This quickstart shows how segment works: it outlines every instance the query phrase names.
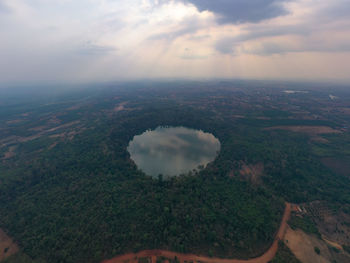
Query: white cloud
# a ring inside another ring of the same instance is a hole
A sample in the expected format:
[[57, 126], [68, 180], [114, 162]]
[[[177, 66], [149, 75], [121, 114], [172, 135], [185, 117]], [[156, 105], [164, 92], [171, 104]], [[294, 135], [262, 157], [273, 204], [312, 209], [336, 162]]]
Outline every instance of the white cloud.
[[[48, 81], [94, 81], [149, 77], [225, 77], [274, 78], [279, 77], [294, 78], [331, 78], [335, 77], [350, 80], [346, 75], [347, 68], [350, 68], [350, 0], [327, 1], [319, 0], [317, 5], [311, 0], [283, 1], [283, 9], [264, 17], [255, 14], [252, 5], [244, 5], [245, 19], [226, 19], [223, 24], [222, 16], [226, 14], [219, 2], [213, 1], [207, 9], [197, 1], [159, 0], [0, 0], [0, 83]], [[310, 69], [308, 77], [300, 69], [300, 65], [307, 65], [317, 70]], [[327, 62], [321, 70], [320, 62]], [[323, 69], [329, 67], [329, 72]]]

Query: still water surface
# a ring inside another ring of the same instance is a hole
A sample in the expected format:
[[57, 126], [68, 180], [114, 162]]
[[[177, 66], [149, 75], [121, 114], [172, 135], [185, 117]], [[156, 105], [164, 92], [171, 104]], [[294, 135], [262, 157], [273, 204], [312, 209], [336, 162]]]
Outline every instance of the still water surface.
[[220, 149], [220, 141], [210, 133], [206, 133], [200, 130], [196, 130], [183, 127], [159, 127], [154, 130], [147, 131], [140, 135], [135, 136], [129, 144], [127, 149], [131, 156], [131, 158], [142, 171], [149, 175], [156, 177], [161, 173], [165, 178], [185, 173], [197, 168], [201, 165], [205, 166], [215, 159]]

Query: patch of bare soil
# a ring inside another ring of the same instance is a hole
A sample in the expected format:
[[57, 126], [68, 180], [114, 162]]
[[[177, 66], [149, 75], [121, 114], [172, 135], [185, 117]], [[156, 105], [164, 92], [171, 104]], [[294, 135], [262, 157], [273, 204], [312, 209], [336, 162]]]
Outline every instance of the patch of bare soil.
[[326, 139], [320, 136], [314, 136], [310, 139], [315, 142], [325, 143], [329, 143], [330, 142]]
[[75, 121], [71, 122], [61, 125], [54, 127], [48, 130], [43, 131], [46, 132], [44, 133], [51, 132], [64, 128], [67, 128], [80, 123], [80, 121]]
[[241, 115], [232, 115], [232, 118], [239, 118], [237, 119], [245, 118], [245, 116]]
[[16, 146], [12, 146], [10, 147], [9, 148], [9, 149], [4, 155], [2, 159], [9, 159], [15, 156], [15, 152], [14, 152], [16, 148]]
[[342, 251], [343, 249], [343, 247], [339, 244], [335, 242], [331, 241], [327, 239], [323, 236], [322, 235], [322, 239], [330, 246], [337, 249], [337, 250]]
[[329, 206], [327, 202], [321, 201], [313, 201], [313, 202], [302, 204], [297, 211], [298, 213], [303, 214], [307, 214], [312, 220], [315, 224], [322, 237], [323, 245], [327, 246], [329, 251], [328, 251], [331, 256], [331, 262], [342, 262], [346, 263], [350, 262], [350, 255], [343, 250], [343, 246], [350, 246], [350, 215], [345, 213], [341, 210]]
[[124, 102], [120, 103], [114, 107], [113, 111], [116, 112], [117, 112], [121, 111], [125, 109], [125, 105], [129, 102]]
[[[34, 140], [41, 137], [42, 136], [46, 135], [48, 133], [56, 132], [57, 130], [69, 128], [76, 125], [80, 123], [80, 121], [74, 121], [72, 122], [71, 122], [61, 125], [45, 130], [43, 130], [39, 132], [38, 133], [27, 137], [11, 136], [4, 139], [0, 141], [4, 146], [11, 144], [26, 142]], [[71, 138], [73, 134], [70, 134], [70, 136]]]
[[0, 261], [1, 261], [7, 258], [12, 255], [16, 254], [19, 250], [18, 246], [14, 243], [10, 237], [8, 237], [4, 231], [0, 229]]
[[256, 117], [256, 119], [261, 120], [271, 120], [271, 117], [266, 117], [262, 116], [260, 117]]
[[346, 176], [350, 176], [350, 157], [341, 157], [337, 158], [333, 157], [329, 157], [327, 158], [322, 158], [322, 160], [321, 160], [323, 164], [332, 170], [336, 173]]
[[185, 254], [174, 252], [162, 250], [147, 250], [136, 253], [130, 253], [119, 256], [112, 259], [103, 261], [102, 263], [138, 263], [142, 261], [149, 263], [156, 263], [157, 258], [161, 258], [172, 259], [176, 258], [178, 262], [182, 263], [187, 262], [215, 263], [266, 263], [271, 261], [275, 256], [278, 249], [278, 242], [284, 238], [285, 233], [287, 225], [287, 221], [289, 220], [292, 206], [291, 204], [287, 203], [281, 223], [280, 227], [274, 241], [272, 245], [262, 256], [255, 258], [246, 260], [234, 259], [224, 259], [211, 257], [207, 257], [190, 254]]
[[49, 136], [51, 138], [64, 138], [66, 135], [67, 134], [63, 132], [63, 133], [54, 134]]
[[334, 129], [330, 127], [324, 126], [274, 126], [272, 127], [266, 128], [266, 130], [286, 130], [296, 132], [305, 133], [310, 135], [313, 136], [321, 134], [333, 134], [342, 133], [341, 131]]
[[[306, 263], [331, 263], [331, 255], [325, 242], [321, 240], [314, 236], [308, 235], [302, 231], [298, 229], [294, 231], [288, 226], [284, 240], [285, 244], [288, 246], [293, 253], [301, 262]], [[315, 247], [317, 247], [321, 250], [319, 256], [315, 251]]]
[[343, 212], [339, 212], [335, 214], [326, 215], [322, 218], [315, 219], [318, 228], [320, 232], [328, 241], [344, 245], [350, 246], [350, 215], [346, 214]]
[[39, 126], [31, 128], [28, 130], [33, 131], [42, 131], [48, 128], [46, 127], [48, 126]]
[[76, 110], [81, 108], [83, 104], [79, 104], [72, 106], [66, 109], [67, 110], [69, 111]]
[[338, 109], [343, 113], [349, 115], [350, 115], [350, 108], [344, 108], [346, 107]]
[[[320, 239], [313, 235], [309, 235], [298, 229], [297, 230], [293, 230], [288, 226], [284, 240], [285, 243], [299, 260], [304, 263], [332, 263], [330, 262], [346, 263], [350, 262], [350, 257], [345, 253], [341, 250], [335, 250], [332, 248], [340, 248], [340, 245], [336, 243]], [[315, 248], [318, 248], [320, 253], [316, 253]]]
[[[66, 132], [59, 133], [48, 136], [51, 138], [59, 138], [64, 140], [66, 139], [71, 141], [72, 140], [73, 140], [76, 135], [86, 130], [86, 128], [80, 127], [76, 127], [76, 129]], [[56, 142], [55, 147], [57, 144]]]
[[57, 116], [53, 115], [48, 121], [47, 123], [50, 125], [56, 125], [61, 124], [61, 120], [58, 119]]
[[5, 123], [9, 124], [15, 124], [19, 123], [23, 121], [22, 119], [18, 119], [14, 120], [10, 120]]
[[248, 165], [244, 163], [242, 163], [241, 168], [239, 172], [240, 177], [244, 178], [243, 179], [248, 181], [252, 183], [253, 184], [260, 184], [261, 182], [261, 178], [264, 174], [264, 167], [263, 163], [251, 164]]
[[311, 216], [323, 238], [331, 243], [350, 246], [350, 215], [345, 213], [342, 211], [338, 211], [334, 209], [329, 208], [325, 202], [314, 201], [304, 206], [309, 216]]
[[55, 147], [58, 143], [59, 142], [55, 142], [51, 144], [48, 148], [49, 149], [51, 149]]

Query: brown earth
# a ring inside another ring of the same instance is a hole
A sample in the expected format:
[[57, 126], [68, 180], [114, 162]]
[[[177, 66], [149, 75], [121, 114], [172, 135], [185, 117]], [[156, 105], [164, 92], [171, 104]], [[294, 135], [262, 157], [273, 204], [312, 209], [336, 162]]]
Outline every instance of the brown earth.
[[119, 103], [119, 104], [115, 106], [113, 110], [115, 111], [113, 112], [118, 112], [124, 110], [125, 109], [125, 105], [129, 102], [121, 102], [123, 103]]
[[80, 109], [81, 108], [83, 104], [78, 104], [67, 108], [66, 110], [70, 111]]
[[[39, 132], [36, 134], [26, 137], [14, 136], [10, 136], [0, 140], [0, 144], [2, 144], [2, 146], [6, 146], [12, 144], [21, 143], [31, 141], [43, 136], [47, 134], [48, 133], [55, 132], [60, 129], [72, 128], [72, 126], [75, 126], [81, 122], [79, 121], [75, 121], [71, 122], [61, 125], [45, 130], [43, 130]], [[42, 128], [41, 126], [40, 129]], [[80, 130], [82, 129], [81, 127]]]
[[331, 241], [327, 239], [323, 236], [322, 235], [322, 239], [328, 244], [332, 247], [333, 247], [341, 251], [343, 250], [343, 247], [339, 244], [335, 242]]
[[15, 156], [16, 155], [14, 151], [15, 151], [16, 147], [17, 146], [13, 146], [9, 147], [8, 151], [5, 153], [2, 159], [9, 159]]
[[56, 138], [64, 139], [73, 140], [76, 135], [81, 133], [86, 130], [86, 128], [79, 126], [77, 126], [76, 129], [72, 130], [68, 132], [64, 132], [55, 134], [48, 136], [51, 138], [58, 139]]
[[9, 124], [15, 124], [19, 123], [23, 121], [23, 119], [18, 119], [14, 120], [10, 120], [5, 123]]
[[4, 231], [0, 229], [0, 261], [1, 261], [7, 258], [12, 255], [17, 253], [19, 250], [18, 246], [14, 243], [10, 237], [8, 237]]
[[[350, 207], [349, 204], [343, 204], [342, 207], [335, 207], [331, 206], [326, 202], [317, 200], [302, 205], [303, 207], [302, 213], [306, 213], [310, 217], [317, 227], [318, 230], [324, 240], [329, 242], [327, 243], [338, 249], [340, 244], [341, 245], [350, 246], [350, 214], [346, 213], [346, 209]], [[332, 242], [339, 245], [335, 245], [331, 245]]]
[[342, 133], [341, 131], [334, 129], [330, 127], [324, 126], [272, 126], [274, 127], [269, 127], [265, 129], [268, 130], [289, 130], [289, 131], [305, 133], [310, 135], [329, 134]]
[[260, 184], [261, 182], [261, 176], [263, 176], [264, 172], [264, 167], [263, 163], [258, 163], [254, 165], [252, 164], [248, 165], [244, 163], [243, 163], [239, 172], [240, 176], [244, 179], [249, 181], [253, 184]]
[[[306, 234], [306, 233], [298, 229], [297, 230], [293, 230], [288, 226], [284, 239], [285, 243], [290, 249], [297, 258], [303, 263], [332, 263], [330, 262], [346, 263], [350, 262], [350, 257], [344, 251], [340, 250], [336, 252], [329, 247], [341, 248], [338, 244], [320, 239], [313, 235]], [[319, 248], [320, 254], [315, 253], [315, 247]]]
[[350, 115], [350, 108], [339, 108], [339, 109], [342, 113]]
[[46, 127], [48, 126], [39, 126], [31, 128], [28, 130], [33, 131], [42, 131], [48, 128]]
[[313, 136], [311, 139], [312, 141], [322, 143], [329, 143], [329, 140], [326, 139], [320, 136]]
[[323, 164], [332, 170], [336, 173], [346, 176], [350, 176], [350, 157], [326, 157], [321, 160]]
[[48, 148], [50, 150], [55, 147], [58, 143], [59, 142], [55, 142], [51, 144]]
[[342, 133], [342, 131], [334, 129], [330, 127], [324, 126], [275, 126], [271, 127], [265, 128], [265, 130], [286, 130], [294, 132], [304, 133], [310, 136], [312, 141], [323, 143], [328, 143], [329, 141], [325, 138], [324, 138], [319, 135], [326, 134], [337, 134]]
[[[331, 254], [328, 250], [327, 245], [321, 240], [314, 236], [308, 235], [302, 231], [298, 229], [294, 231], [288, 226], [284, 239], [285, 243], [299, 260], [304, 263], [329, 263], [331, 258]], [[315, 247], [319, 248], [321, 252], [320, 255], [317, 255], [314, 249]]]
[[[350, 246], [350, 216], [342, 211], [338, 211], [333, 214], [327, 214], [322, 217], [313, 219], [317, 226], [324, 239], [330, 242], [336, 243], [338, 244]], [[338, 246], [333, 246], [336, 247]]]
[[119, 256], [108, 260], [105, 260], [101, 263], [138, 263], [140, 258], [146, 258], [150, 259], [148, 263], [156, 263], [156, 258], [161, 257], [172, 259], [177, 258], [180, 263], [185, 262], [190, 262], [215, 263], [266, 263], [270, 261], [274, 258], [276, 253], [278, 249], [278, 242], [284, 238], [285, 233], [287, 225], [287, 221], [289, 220], [291, 211], [292, 205], [287, 202], [281, 224], [276, 236], [272, 245], [264, 254], [259, 257], [251, 259], [246, 260], [236, 259], [225, 259], [195, 255], [191, 254], [185, 254], [162, 250], [147, 250], [136, 253], [130, 253]]

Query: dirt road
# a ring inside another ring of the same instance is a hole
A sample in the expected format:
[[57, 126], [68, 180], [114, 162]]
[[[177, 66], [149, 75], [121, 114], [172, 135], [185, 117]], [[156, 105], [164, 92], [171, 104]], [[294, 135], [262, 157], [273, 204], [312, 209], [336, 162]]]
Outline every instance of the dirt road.
[[281, 224], [278, 232], [272, 245], [262, 256], [255, 258], [247, 260], [231, 259], [225, 259], [210, 257], [201, 256], [190, 254], [183, 254], [169, 251], [159, 250], [147, 250], [136, 253], [131, 253], [122, 255], [108, 260], [105, 260], [101, 263], [138, 263], [138, 258], [150, 258], [152, 263], [156, 263], [157, 257], [163, 257], [171, 259], [177, 258], [181, 263], [186, 261], [187, 262], [193, 261], [193, 262], [218, 263], [267, 263], [273, 259], [278, 249], [278, 244], [279, 240], [283, 240], [287, 225], [287, 221], [289, 220], [291, 211], [291, 204], [287, 203], [285, 209]]

